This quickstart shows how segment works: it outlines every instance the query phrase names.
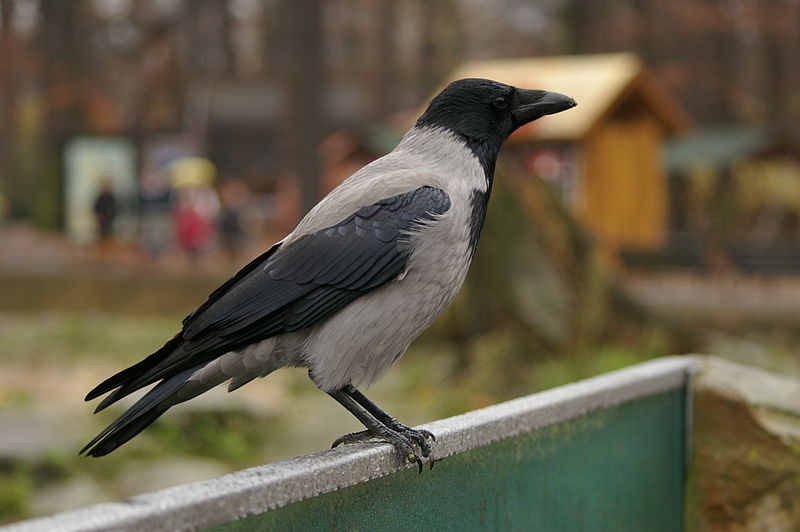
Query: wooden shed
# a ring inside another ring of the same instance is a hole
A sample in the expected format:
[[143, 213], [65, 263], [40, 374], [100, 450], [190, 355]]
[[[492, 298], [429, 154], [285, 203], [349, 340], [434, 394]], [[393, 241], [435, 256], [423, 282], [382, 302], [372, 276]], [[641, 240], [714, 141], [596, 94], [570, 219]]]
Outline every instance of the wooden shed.
[[623, 247], [638, 249], [656, 249], [665, 241], [668, 209], [668, 188], [662, 153], [665, 139], [689, 126], [688, 116], [648, 72], [639, 59], [631, 53], [483, 60], [466, 63], [455, 70], [445, 82], [468, 77], [483, 77], [525, 88], [541, 88], [569, 94], [579, 103], [578, 107], [567, 112], [543, 118], [517, 131], [509, 141], [509, 148], [523, 155], [532, 171], [559, 182], [571, 207], [607, 251], [615, 251]]

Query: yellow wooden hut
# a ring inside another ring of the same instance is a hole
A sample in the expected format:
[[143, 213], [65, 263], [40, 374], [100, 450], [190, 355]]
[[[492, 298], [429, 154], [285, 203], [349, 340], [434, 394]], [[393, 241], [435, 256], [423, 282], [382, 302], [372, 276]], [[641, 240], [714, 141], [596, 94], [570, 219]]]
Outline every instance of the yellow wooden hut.
[[454, 71], [445, 82], [467, 77], [487, 78], [526, 88], [541, 88], [569, 94], [579, 103], [578, 107], [565, 113], [545, 117], [518, 131], [509, 141], [516, 149], [531, 147], [527, 158], [532, 161], [532, 171], [538, 168], [556, 168], [568, 201], [576, 214], [607, 250], [615, 251], [622, 247], [638, 249], [657, 249], [665, 240], [669, 200], [667, 180], [662, 154], [665, 139], [689, 126], [688, 117], [671, 96], [660, 86], [635, 55], [627, 53], [482, 60], [465, 63]]

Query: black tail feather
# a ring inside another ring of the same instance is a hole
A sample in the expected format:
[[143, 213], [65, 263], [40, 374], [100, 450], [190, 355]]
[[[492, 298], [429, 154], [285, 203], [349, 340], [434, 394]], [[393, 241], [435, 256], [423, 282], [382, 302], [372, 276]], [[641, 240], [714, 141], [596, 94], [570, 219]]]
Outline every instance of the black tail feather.
[[86, 445], [79, 453], [97, 457], [108, 454], [132, 438], [153, 422], [169, 408], [180, 401], [170, 400], [174, 394], [199, 367], [194, 367], [161, 382], [140, 399], [118, 418], [110, 424]]
[[144, 373], [156, 366], [160, 363], [179, 346], [183, 339], [180, 332], [177, 335], [165, 343], [160, 349], [141, 361], [115, 374], [99, 384], [86, 395], [85, 400], [89, 401], [117, 388], [126, 388], [125, 392], [112, 394], [114, 399], [110, 400], [111, 396], [105, 399], [98, 408], [96, 412], [105, 408], [114, 402], [140, 388], [138, 387], [131, 388], [126, 386], [135, 381]]
[[156, 420], [160, 416], [167, 410], [154, 409], [144, 413], [128, 423], [120, 426], [111, 431], [101, 438], [99, 436], [89, 444], [81, 450], [80, 454], [86, 454], [87, 456], [98, 457], [105, 456], [119, 447], [131, 439]]

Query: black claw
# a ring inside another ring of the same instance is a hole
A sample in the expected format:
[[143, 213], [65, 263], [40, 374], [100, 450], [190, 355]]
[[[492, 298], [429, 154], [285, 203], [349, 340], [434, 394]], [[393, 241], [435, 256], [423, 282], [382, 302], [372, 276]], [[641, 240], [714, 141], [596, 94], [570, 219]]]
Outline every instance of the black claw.
[[423, 467], [422, 461], [420, 457], [415, 454], [412, 453], [407, 456], [407, 461], [410, 463], [416, 463], [418, 467], [418, 473], [421, 474]]
[[367, 441], [376, 437], [372, 432], [364, 430], [366, 431], [355, 432], [349, 433], [342, 436], [338, 438], [332, 443], [331, 448], [334, 448], [341, 444], [348, 444], [359, 443]]
[[430, 457], [431, 453], [431, 447], [426, 438], [430, 438], [435, 441], [434, 435], [428, 431], [424, 430], [415, 430], [400, 424], [397, 426], [392, 428], [399, 433], [412, 440], [417, 444], [420, 449], [421, 453], [424, 458]]

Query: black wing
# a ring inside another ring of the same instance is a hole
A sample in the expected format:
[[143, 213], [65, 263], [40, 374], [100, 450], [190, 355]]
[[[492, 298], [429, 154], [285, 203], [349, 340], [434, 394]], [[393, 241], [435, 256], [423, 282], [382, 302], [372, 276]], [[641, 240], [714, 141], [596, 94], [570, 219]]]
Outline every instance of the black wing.
[[450, 199], [444, 191], [431, 187], [422, 187], [410, 192], [384, 199], [362, 208], [338, 224], [304, 236], [284, 247], [277, 245], [249, 264], [212, 294], [206, 302], [184, 320], [182, 331], [156, 352], [137, 364], [107, 379], [87, 395], [87, 401], [115, 389], [99, 406], [99, 410], [140, 388], [206, 363], [227, 352], [276, 335], [309, 327], [327, 318], [357, 298], [395, 279], [405, 268], [410, 253], [405, 233], [424, 221], [431, 220], [450, 209]]

